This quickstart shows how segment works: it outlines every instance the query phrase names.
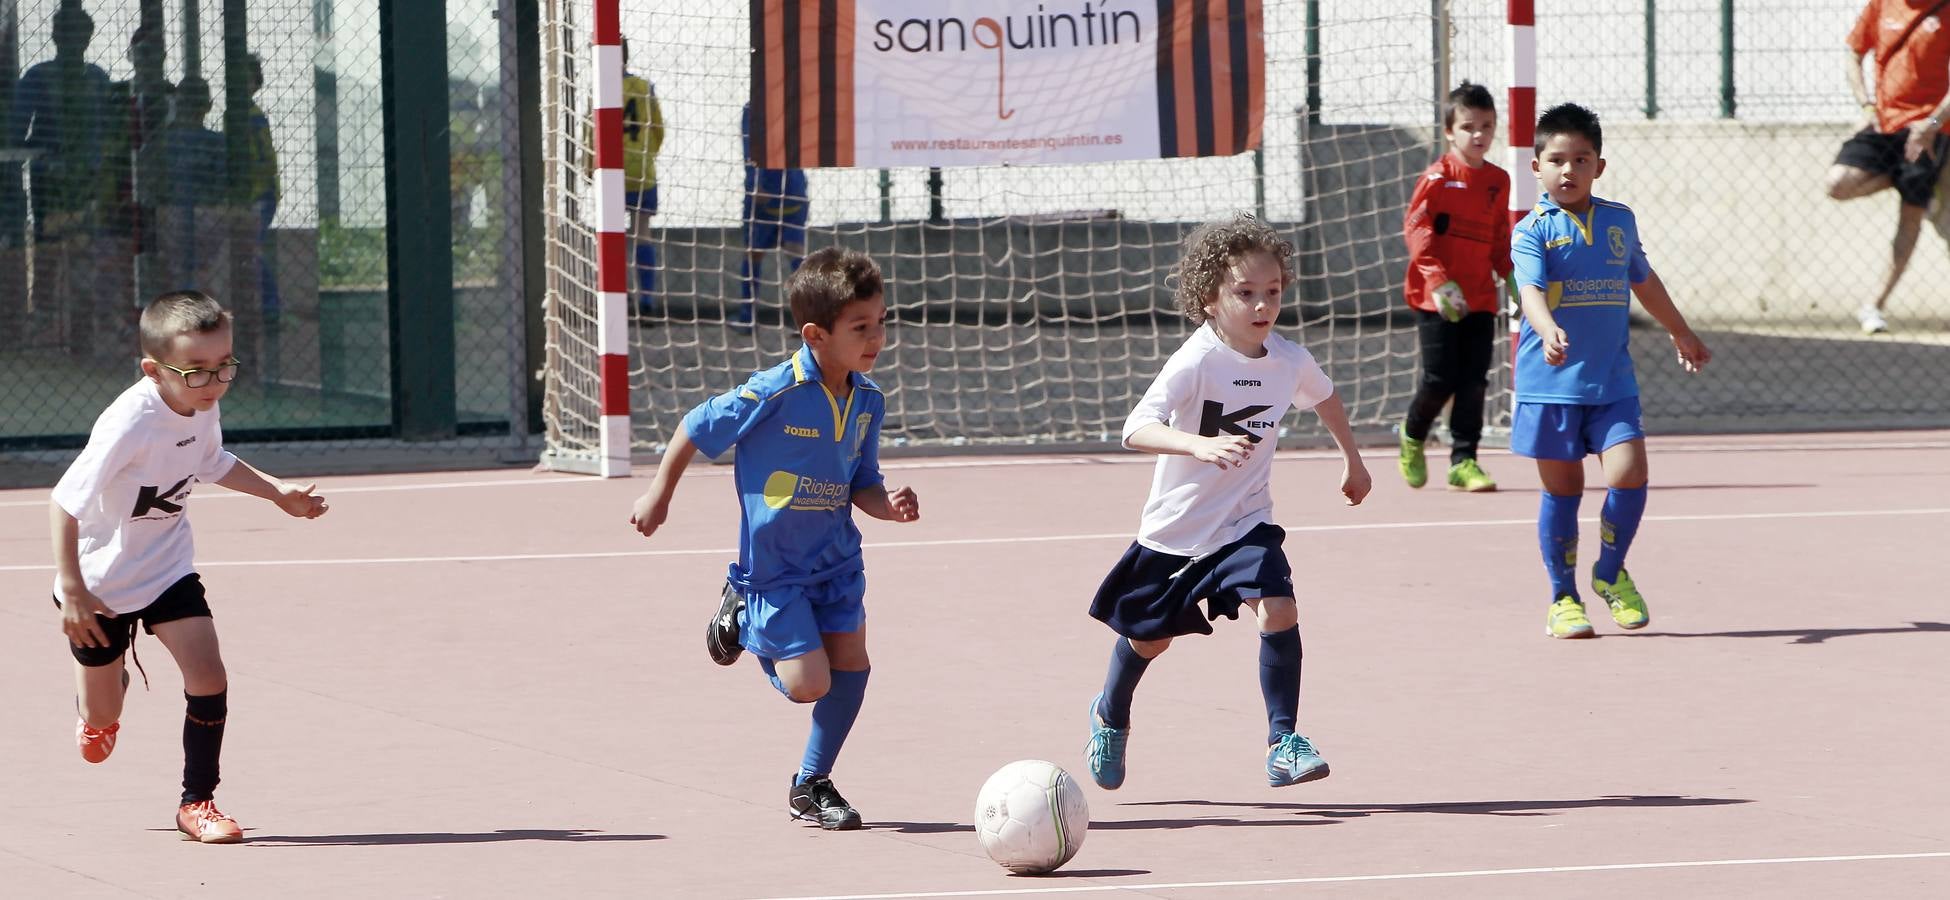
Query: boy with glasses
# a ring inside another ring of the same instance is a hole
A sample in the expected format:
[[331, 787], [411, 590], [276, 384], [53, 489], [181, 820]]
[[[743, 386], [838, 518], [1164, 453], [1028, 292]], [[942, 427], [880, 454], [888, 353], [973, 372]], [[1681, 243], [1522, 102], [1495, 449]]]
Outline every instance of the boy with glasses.
[[196, 483], [212, 483], [269, 500], [293, 517], [316, 518], [328, 509], [313, 485], [300, 486], [265, 475], [223, 449], [218, 403], [237, 374], [239, 362], [232, 354], [231, 316], [214, 299], [193, 290], [162, 294], [142, 312], [139, 327], [143, 378], [122, 393], [98, 418], [86, 447], [54, 488], [50, 513], [56, 567], [55, 600], [76, 666], [78, 722], [75, 734], [83, 759], [103, 763], [115, 746], [128, 678], [122, 657], [132, 649], [138, 624], [155, 636], [174, 657], [183, 676], [186, 703], [183, 790], [175, 823], [185, 839], [209, 843], [240, 843], [242, 830], [212, 803], [227, 710], [227, 682], [209, 607], [193, 563], [193, 541], [185, 507]]

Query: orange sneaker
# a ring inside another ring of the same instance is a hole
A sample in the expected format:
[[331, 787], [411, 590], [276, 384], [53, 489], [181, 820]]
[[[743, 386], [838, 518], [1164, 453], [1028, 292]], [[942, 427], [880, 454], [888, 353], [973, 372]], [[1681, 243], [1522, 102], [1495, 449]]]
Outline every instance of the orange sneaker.
[[242, 831], [235, 821], [218, 810], [210, 799], [181, 805], [176, 816], [177, 829], [184, 835], [184, 840], [192, 840], [207, 844], [226, 843], [238, 843], [242, 841]]
[[84, 719], [77, 719], [76, 738], [82, 758], [90, 763], [98, 764], [104, 762], [113, 751], [119, 729], [119, 722], [98, 730], [88, 726]]

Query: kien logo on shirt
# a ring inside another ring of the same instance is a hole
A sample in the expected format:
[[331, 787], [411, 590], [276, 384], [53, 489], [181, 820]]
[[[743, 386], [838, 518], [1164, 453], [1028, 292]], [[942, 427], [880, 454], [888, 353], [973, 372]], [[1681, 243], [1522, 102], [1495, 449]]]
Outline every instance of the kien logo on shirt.
[[189, 484], [194, 476], [187, 476], [174, 485], [164, 489], [153, 486], [143, 486], [140, 490], [130, 518], [148, 518], [151, 511], [159, 511], [165, 514], [163, 517], [181, 514], [190, 492]]
[[1255, 444], [1262, 439], [1248, 428], [1271, 429], [1278, 423], [1270, 421], [1254, 421], [1250, 418], [1271, 410], [1270, 405], [1250, 405], [1234, 411], [1226, 411], [1221, 403], [1214, 401], [1204, 401], [1199, 431], [1200, 435], [1206, 437], [1218, 436], [1221, 432], [1244, 436]]
[[850, 484], [825, 481], [779, 469], [767, 478], [764, 489], [764, 501], [771, 509], [786, 509], [806, 511], [828, 511], [844, 508], [850, 501]]

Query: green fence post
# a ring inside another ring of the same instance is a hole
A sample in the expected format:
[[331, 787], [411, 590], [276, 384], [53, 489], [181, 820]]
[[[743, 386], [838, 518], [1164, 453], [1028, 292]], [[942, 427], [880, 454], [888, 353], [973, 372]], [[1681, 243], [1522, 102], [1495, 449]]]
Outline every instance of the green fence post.
[[1721, 118], [1734, 118], [1736, 113], [1734, 51], [1734, 33], [1735, 17], [1733, 0], [1720, 0], [1721, 36], [1720, 52], [1721, 114]]
[[892, 183], [891, 173], [889, 169], [883, 168], [878, 170], [878, 182], [880, 209], [880, 223], [885, 224], [892, 222], [892, 199], [891, 195]]
[[408, 440], [439, 440], [453, 437], [456, 431], [455, 314], [452, 243], [446, 16], [446, 0], [380, 0], [389, 314], [393, 427], [396, 436]]
[[[525, 373], [541, 372], [545, 364], [546, 325], [543, 305], [546, 293], [546, 264], [544, 220], [541, 54], [539, 0], [514, 0], [520, 164], [520, 229], [523, 258], [521, 294], [524, 313]], [[544, 391], [532, 382], [527, 393], [527, 424], [530, 434], [544, 431], [543, 407]]]
[[1644, 114], [1647, 119], [1656, 119], [1659, 110], [1657, 98], [1657, 49], [1656, 0], [1645, 0], [1644, 11], [1645, 77], [1646, 81]]

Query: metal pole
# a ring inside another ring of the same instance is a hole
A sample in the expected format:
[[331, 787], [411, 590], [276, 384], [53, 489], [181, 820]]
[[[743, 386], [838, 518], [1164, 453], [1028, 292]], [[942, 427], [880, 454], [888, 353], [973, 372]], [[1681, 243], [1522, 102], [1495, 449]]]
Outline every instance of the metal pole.
[[928, 181], [929, 207], [929, 222], [939, 223], [945, 221], [945, 211], [943, 199], [943, 177], [942, 170], [938, 167], [930, 167]]
[[880, 223], [885, 224], [890, 223], [892, 218], [892, 202], [891, 195], [892, 181], [890, 169], [883, 168], [878, 170], [878, 183], [880, 206]]
[[190, 77], [200, 77], [202, 59], [200, 43], [200, 17], [199, 0], [181, 0], [181, 23], [185, 76]]
[[1721, 84], [1721, 118], [1734, 118], [1736, 113], [1734, 52], [1734, 27], [1735, 21], [1733, 0], [1720, 0], [1721, 42], [1720, 46], [1721, 64], [1720, 80]]
[[405, 440], [440, 440], [456, 435], [456, 361], [450, 183], [445, 0], [379, 0], [382, 107], [383, 112], [390, 342], [390, 389], [394, 435]]
[[1307, 119], [1310, 124], [1319, 124], [1322, 104], [1321, 79], [1320, 10], [1319, 0], [1307, 0], [1305, 10], [1306, 102]]
[[1450, 86], [1448, 0], [1431, 0], [1432, 80], [1433, 121], [1434, 125], [1433, 144], [1438, 154], [1442, 152], [1445, 136], [1443, 108]]
[[1645, 80], [1646, 80], [1644, 113], [1647, 120], [1656, 119], [1659, 111], [1657, 96], [1657, 39], [1656, 0], [1645, 0], [1644, 9]]

